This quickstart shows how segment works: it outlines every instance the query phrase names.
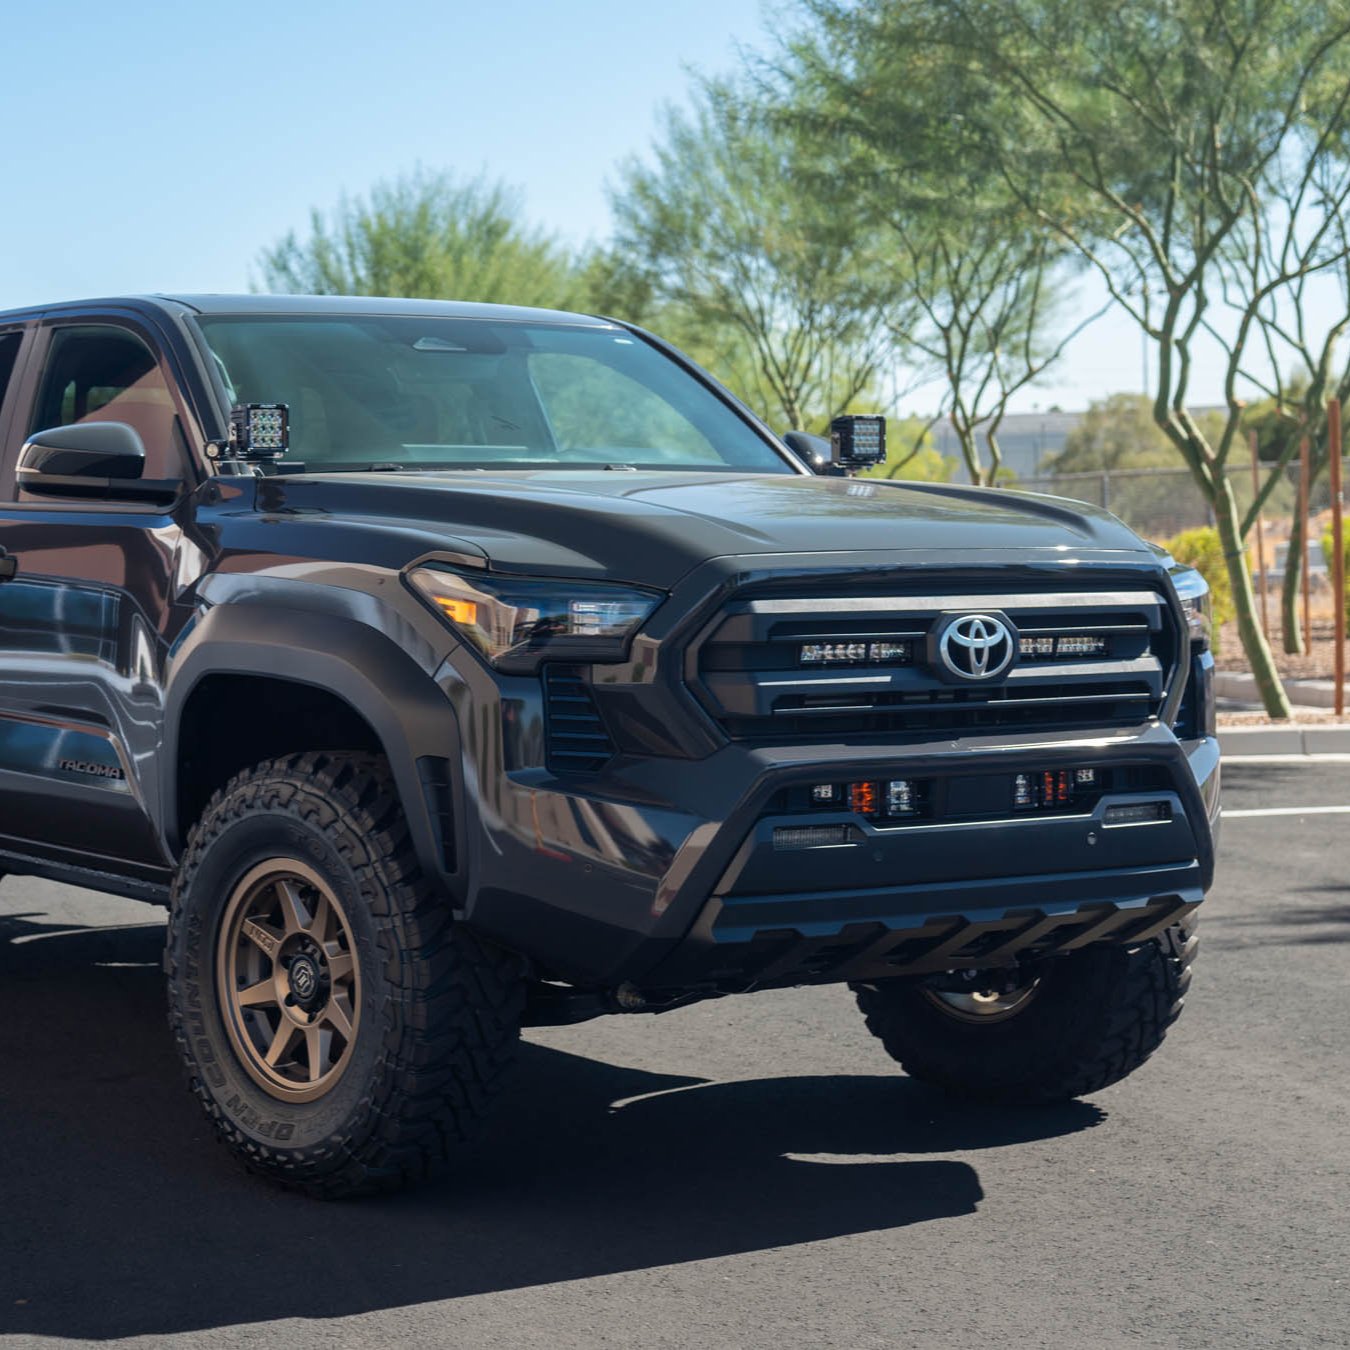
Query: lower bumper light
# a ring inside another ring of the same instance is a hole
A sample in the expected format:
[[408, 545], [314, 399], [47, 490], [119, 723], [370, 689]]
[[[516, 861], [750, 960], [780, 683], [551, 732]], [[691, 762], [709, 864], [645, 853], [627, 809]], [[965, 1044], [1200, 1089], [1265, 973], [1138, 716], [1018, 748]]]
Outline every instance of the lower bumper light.
[[792, 827], [778, 827], [774, 829], [773, 840], [775, 849], [790, 850], [810, 849], [848, 845], [854, 842], [854, 833], [852, 827], [846, 824]]
[[1052, 809], [1056, 807], [1070, 807], [1083, 795], [1096, 789], [1098, 780], [1096, 770], [1088, 768], [1017, 774], [1013, 781], [1013, 804], [1016, 809]]
[[1164, 801], [1155, 801], [1132, 804], [1113, 805], [1106, 808], [1103, 817], [1103, 825], [1108, 826], [1130, 825], [1171, 820], [1171, 804]]

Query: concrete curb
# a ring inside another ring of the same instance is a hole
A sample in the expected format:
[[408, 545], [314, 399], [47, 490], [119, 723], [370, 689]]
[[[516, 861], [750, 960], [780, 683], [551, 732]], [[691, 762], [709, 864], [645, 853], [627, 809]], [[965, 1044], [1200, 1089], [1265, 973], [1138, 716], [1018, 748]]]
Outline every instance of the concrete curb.
[[1222, 751], [1227, 755], [1256, 756], [1278, 756], [1326, 754], [1350, 754], [1350, 725], [1308, 725], [1288, 724], [1283, 726], [1221, 727], [1218, 733]]
[[[1330, 680], [1296, 679], [1282, 682], [1292, 705], [1310, 708], [1334, 708], [1334, 682]], [[1255, 677], [1247, 673], [1230, 671], [1219, 671], [1214, 673], [1214, 690], [1216, 697], [1237, 702], [1259, 704], [1261, 701]]]

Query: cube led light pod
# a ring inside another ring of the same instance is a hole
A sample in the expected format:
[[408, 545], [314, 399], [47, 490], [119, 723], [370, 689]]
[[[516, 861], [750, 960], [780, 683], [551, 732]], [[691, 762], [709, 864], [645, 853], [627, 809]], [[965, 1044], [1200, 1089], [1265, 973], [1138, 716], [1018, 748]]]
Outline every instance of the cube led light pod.
[[1020, 810], [1053, 808], [1073, 805], [1081, 793], [1094, 789], [1097, 784], [1097, 770], [1090, 768], [1077, 768], [1017, 774], [1013, 780], [1013, 806]]
[[861, 468], [883, 463], [886, 458], [886, 419], [879, 415], [845, 414], [831, 421], [830, 432], [832, 456], [835, 463], [846, 468]]
[[233, 406], [230, 413], [229, 448], [231, 455], [243, 459], [275, 459], [283, 457], [287, 451], [289, 439], [289, 412], [287, 404], [242, 404]]

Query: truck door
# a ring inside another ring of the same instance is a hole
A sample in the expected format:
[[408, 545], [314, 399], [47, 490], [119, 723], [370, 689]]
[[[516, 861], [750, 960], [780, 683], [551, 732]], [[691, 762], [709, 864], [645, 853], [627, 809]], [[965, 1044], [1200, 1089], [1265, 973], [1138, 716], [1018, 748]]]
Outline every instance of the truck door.
[[[187, 445], [188, 409], [149, 332], [127, 319], [51, 320], [37, 332], [20, 393], [12, 396], [0, 452], [0, 540], [15, 574], [0, 584], [0, 855], [7, 853], [162, 885], [169, 867], [153, 823], [158, 818], [156, 756], [162, 725], [162, 681], [166, 652], [191, 611], [180, 602], [185, 573], [202, 554], [184, 535], [200, 474]], [[16, 482], [15, 472], [22, 442], [35, 431], [87, 421], [122, 421], [134, 426], [146, 448], [144, 478], [179, 480], [183, 489], [173, 505], [118, 499], [117, 483], [100, 501]]]

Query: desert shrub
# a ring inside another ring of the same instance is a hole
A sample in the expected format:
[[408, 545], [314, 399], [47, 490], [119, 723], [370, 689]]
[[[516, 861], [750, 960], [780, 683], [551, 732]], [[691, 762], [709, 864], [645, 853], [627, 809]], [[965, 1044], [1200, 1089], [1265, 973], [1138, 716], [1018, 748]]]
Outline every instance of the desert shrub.
[[1211, 526], [1204, 526], [1183, 531], [1167, 542], [1166, 547], [1176, 561], [1196, 568], [1204, 577], [1210, 588], [1216, 647], [1220, 628], [1235, 616], [1231, 584], [1224, 561], [1223, 549], [1217, 529]]
[[[1326, 560], [1329, 571], [1333, 566], [1333, 540], [1332, 531], [1329, 526], [1322, 537], [1322, 543], [1323, 555]], [[1344, 568], [1344, 574], [1350, 581], [1350, 530], [1347, 530], [1343, 539], [1345, 563]], [[1350, 622], [1350, 584], [1347, 584], [1344, 600], [1348, 622]]]

